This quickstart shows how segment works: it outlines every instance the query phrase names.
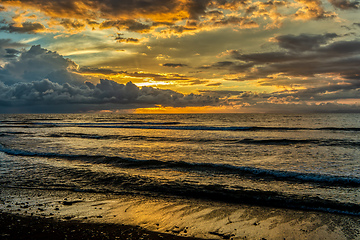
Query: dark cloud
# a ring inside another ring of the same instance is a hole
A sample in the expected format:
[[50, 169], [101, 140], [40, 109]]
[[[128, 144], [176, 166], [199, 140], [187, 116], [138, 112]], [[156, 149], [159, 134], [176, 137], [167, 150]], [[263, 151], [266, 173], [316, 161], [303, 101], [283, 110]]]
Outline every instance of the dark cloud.
[[320, 35], [311, 35], [307, 34], [295, 35], [284, 35], [278, 36], [274, 38], [278, 43], [281, 48], [287, 49], [291, 51], [301, 52], [302, 51], [309, 51], [318, 48], [322, 45], [327, 43], [331, 40], [337, 37], [338, 37], [338, 35], [334, 33], [326, 33], [328, 34]]
[[245, 92], [244, 91], [240, 91], [222, 90], [199, 90], [199, 93], [210, 96], [215, 96], [219, 98], [223, 98], [227, 96], [227, 97], [236, 96], [241, 94]]
[[166, 64], [162, 64], [162, 66], [167, 67], [177, 68], [180, 67], [186, 67], [187, 65], [186, 64], [176, 63], [164, 63]]
[[227, 55], [231, 57], [234, 61], [218, 62], [210, 66], [213, 68], [227, 69], [234, 73], [241, 73], [246, 76], [233, 80], [241, 81], [246, 80], [256, 80], [260, 85], [267, 86], [300, 86], [304, 90], [296, 90], [288, 92], [275, 93], [271, 96], [280, 99], [290, 98], [300, 101], [334, 101], [340, 99], [356, 99], [360, 100], [360, 76], [360, 40], [344, 41], [333, 41], [339, 35], [330, 33], [319, 35], [288, 35], [278, 36], [274, 38], [281, 50], [272, 52], [242, 54], [237, 50], [227, 51]]
[[60, 22], [61, 25], [67, 29], [76, 29], [76, 30], [85, 28], [85, 24], [77, 20], [64, 19], [63, 18]]
[[141, 23], [141, 22], [132, 19], [128, 19], [126, 20], [111, 20], [105, 21], [100, 24], [100, 29], [112, 28], [113, 27], [118, 29], [119, 30], [125, 30], [135, 32], [141, 32], [143, 33], [147, 32], [151, 29], [151, 25]]
[[[242, 62], [234, 62], [228, 65], [233, 69], [240, 65], [242, 70], [249, 68], [256, 67], [258, 77], [262, 77], [274, 74], [282, 74], [290, 76], [312, 76], [316, 74], [329, 73], [337, 73], [345, 76], [349, 73], [354, 73], [359, 71], [357, 67], [360, 57], [360, 41], [356, 40], [350, 41], [339, 41], [324, 45], [337, 36], [336, 34], [312, 35], [305, 35], [303, 34], [298, 36], [290, 35], [279, 36], [275, 38], [278, 43], [279, 47], [287, 51], [270, 52], [247, 54], [242, 54], [237, 51], [231, 51], [229, 55]], [[221, 66], [217, 63], [213, 65]]]
[[134, 43], [139, 43], [140, 41], [139, 39], [133, 38], [126, 38], [122, 37], [123, 35], [124, 34], [119, 34], [119, 32], [115, 38], [116, 41], [119, 42]]
[[[95, 84], [81, 81], [79, 73], [125, 74], [129, 76], [138, 77], [151, 77], [158, 80], [161, 78], [168, 80], [184, 80], [183, 76], [176, 74], [170, 74], [166, 76], [136, 72], [132, 73], [128, 73], [124, 71], [117, 72], [110, 70], [85, 67], [79, 69], [77, 65], [70, 60], [63, 57], [55, 52], [49, 51], [38, 46], [33, 46], [27, 51], [22, 51], [16, 60], [10, 62], [0, 69], [0, 112], [10, 112], [20, 109], [23, 111], [42, 112], [43, 106], [48, 106], [46, 111], [61, 112], [67, 107], [68, 111], [92, 110], [146, 107], [158, 105], [176, 107], [220, 105], [219, 100], [215, 97], [207, 96], [196, 94], [183, 94], [170, 90], [165, 90], [149, 87], [144, 87], [140, 88], [131, 82], [125, 84], [120, 84], [110, 80], [101, 79], [99, 84]], [[2, 40], [0, 45], [5, 46], [10, 46], [15, 44], [10, 41]], [[19, 54], [14, 50], [8, 50], [14, 54]]]
[[258, 25], [256, 22], [246, 17], [241, 17], [229, 16], [231, 17], [226, 17], [220, 20], [215, 21], [213, 24], [215, 26], [221, 26], [232, 25], [236, 26], [240, 28], [246, 28], [257, 27]]
[[195, 79], [187, 81], [184, 85], [190, 85], [192, 86], [197, 85], [201, 85], [205, 84], [209, 82], [208, 80], [204, 80]]
[[127, 76], [143, 78], [151, 78], [156, 81], [175, 81], [179, 80], [183, 81], [185, 80], [189, 80], [189, 78], [185, 76], [178, 74], [174, 73], [172, 74], [168, 74], [164, 75], [151, 73], [137, 72], [125, 72], [125, 73]]
[[223, 61], [215, 63], [212, 65], [212, 67], [219, 68], [233, 66], [235, 63], [231, 61]]
[[38, 46], [33, 46], [27, 51], [22, 51], [19, 55], [19, 57], [7, 63], [0, 71], [0, 79], [6, 84], [10, 85], [19, 82], [28, 82], [45, 79], [46, 78], [54, 82], [62, 84], [66, 82], [69, 82], [73, 84], [80, 84], [84, 79], [79, 75], [75, 73], [77, 71], [78, 65], [71, 60], [67, 59], [55, 52], [44, 49], [37, 45]]
[[12, 33], [34, 33], [45, 30], [45, 26], [40, 23], [23, 22], [21, 27], [14, 26], [14, 24], [10, 24], [5, 26], [0, 27], [0, 31], [6, 31]]
[[6, 58], [14, 58], [18, 56], [18, 54], [22, 53], [19, 51], [19, 50], [11, 48], [6, 48], [8, 49], [5, 49], [6, 54], [3, 56]]
[[[177, 1], [171, 0], [146, 0], [142, 1], [132, 0], [127, 1], [107, 0], [79, 0], [75, 1], [71, 0], [54, 1], [40, 0], [21, 0], [17, 2], [30, 7], [36, 7], [51, 16], [60, 17], [66, 16], [69, 17], [83, 18], [94, 17], [95, 12], [102, 12], [103, 17], [110, 16], [117, 17], [123, 15], [132, 15], [140, 13], [146, 14], [155, 13], [164, 13], [175, 10], [177, 5]], [[12, 1], [6, 0], [0, 1], [5, 4], [12, 4]]]
[[6, 62], [11, 61], [12, 58], [16, 58], [21, 53], [18, 49], [27, 45], [25, 44], [14, 42], [12, 40], [8, 39], [0, 39], [0, 60], [2, 57], [4, 62], [5, 61]]
[[336, 7], [344, 10], [353, 9], [358, 9], [359, 7], [359, 1], [340, 0], [328, 0], [332, 5]]
[[188, 81], [189, 79], [188, 77], [175, 73], [169, 73], [165, 75], [153, 73], [139, 72], [118, 71], [116, 71], [109, 69], [96, 68], [88, 67], [82, 67], [77, 71], [80, 73], [93, 74], [114, 75], [121, 74], [125, 76], [128, 76], [138, 78], [150, 78], [156, 81]]
[[219, 82], [217, 83], [210, 83], [205, 86], [212, 86], [217, 87], [215, 86], [220, 86], [223, 84]]
[[[193, 31], [208, 30], [206, 29], [225, 27], [230, 25], [239, 29], [259, 27], [260, 24], [269, 27], [280, 26], [284, 19], [288, 18], [307, 19], [327, 19], [337, 17], [335, 13], [325, 11], [321, 0], [294, 0], [300, 4], [295, 5], [288, 1], [273, 0], [265, 1], [233, 0], [128, 0], [124, 1], [114, 0], [63, 0], [59, 1], [37, 0], [21, 0], [17, 1], [7, 0], [0, 0], [5, 6], [13, 6], [20, 7], [24, 9], [35, 9], [40, 11], [52, 19], [56, 19], [59, 23], [67, 29], [82, 30], [85, 23], [95, 29], [114, 28], [123, 31], [131, 31], [141, 33], [153, 32], [155, 34], [180, 34]], [[343, 9], [352, 9], [358, 7], [358, 3], [353, 1], [345, 0], [329, 0], [335, 7]], [[6, 31], [25, 31], [25, 27], [19, 28], [12, 26], [7, 26]], [[286, 8], [295, 7], [296, 14], [289, 14], [287, 10], [283, 11], [278, 9], [284, 9]], [[167, 29], [157, 32], [153, 30], [162, 27]], [[33, 32], [42, 30], [39, 25]]]
[[[17, 1], [7, 0], [0, 0], [0, 2], [7, 6], [19, 6], [27, 10], [32, 8], [40, 11], [53, 19], [58, 19], [59, 23], [68, 29], [82, 29], [85, 22], [90, 26], [94, 28], [98, 27], [101, 29], [114, 27], [120, 30], [125, 30], [137, 32], [148, 32], [158, 27], [165, 26], [170, 27], [169, 32], [171, 33], [178, 34], [199, 29], [207, 29], [213, 27], [222, 27], [230, 25], [240, 28], [247, 28], [258, 27], [258, 23], [261, 18], [271, 22], [278, 22], [284, 15], [280, 14], [276, 9], [289, 5], [288, 1], [267, 1], [229, 0], [130, 0], [123, 1], [115, 0], [66, 0], [58, 1], [36, 0], [21, 0]], [[329, 14], [320, 7], [314, 9], [307, 9], [303, 11], [309, 12], [317, 11], [315, 15], [318, 18], [327, 18]], [[243, 16], [236, 16], [230, 12], [239, 12], [247, 11], [244, 9], [248, 9], [247, 13]], [[311, 6], [308, 0], [296, 0], [303, 4]], [[205, 24], [193, 24], [197, 21], [201, 22], [204, 20], [208, 22]], [[192, 24], [183, 24], [184, 19]], [[252, 7], [254, 11], [248, 11]], [[305, 13], [301, 12], [298, 15]]]
[[124, 72], [120, 72], [109, 69], [96, 68], [86, 67], [80, 67], [78, 71], [81, 73], [94, 74], [100, 74], [109, 75], [113, 75], [121, 73], [125, 73]]
[[[61, 106], [68, 105], [88, 105], [86, 109], [91, 105], [96, 109], [100, 104], [104, 110], [112, 106], [118, 108], [125, 107], [122, 105], [129, 105], [132, 107], [146, 107], [158, 105], [175, 107], [196, 106], [201, 106], [218, 105], [219, 101], [216, 97], [212, 97], [192, 94], [186, 95], [169, 90], [164, 90], [147, 87], [140, 88], [129, 81], [126, 85], [117, 83], [113, 81], [101, 79], [99, 84], [95, 85], [89, 82], [79, 86], [75, 86], [67, 83], [61, 85], [45, 79], [40, 81], [27, 83], [18, 83], [11, 86], [8, 86], [0, 82], [0, 109], [11, 111], [8, 107], [24, 107], [41, 105], [45, 103], [52, 106], [54, 112], [57, 112], [57, 105]], [[37, 110], [41, 113], [41, 107]]]

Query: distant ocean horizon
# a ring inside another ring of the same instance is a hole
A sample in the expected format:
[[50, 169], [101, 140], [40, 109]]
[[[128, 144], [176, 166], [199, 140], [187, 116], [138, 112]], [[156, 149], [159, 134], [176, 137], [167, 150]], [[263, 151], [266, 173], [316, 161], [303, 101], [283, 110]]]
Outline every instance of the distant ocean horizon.
[[52, 191], [73, 191], [119, 195], [141, 195], [159, 198], [174, 197], [209, 201], [317, 211], [360, 216], [360, 199], [358, 194], [360, 185], [360, 114], [115, 114], [12, 114], [0, 115], [0, 182], [3, 187], [21, 189], [31, 188]]

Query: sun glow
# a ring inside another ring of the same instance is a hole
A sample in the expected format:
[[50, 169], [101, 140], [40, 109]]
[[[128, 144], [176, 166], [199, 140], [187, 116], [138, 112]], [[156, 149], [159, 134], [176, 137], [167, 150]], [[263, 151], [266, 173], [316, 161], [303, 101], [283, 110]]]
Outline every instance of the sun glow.
[[192, 107], [165, 107], [160, 105], [152, 108], [139, 108], [134, 110], [134, 113], [139, 114], [184, 114], [205, 113], [222, 113], [243, 112], [247, 112], [244, 110], [239, 109], [241, 108], [237, 108], [226, 106], [220, 106], [216, 107], [214, 106]]

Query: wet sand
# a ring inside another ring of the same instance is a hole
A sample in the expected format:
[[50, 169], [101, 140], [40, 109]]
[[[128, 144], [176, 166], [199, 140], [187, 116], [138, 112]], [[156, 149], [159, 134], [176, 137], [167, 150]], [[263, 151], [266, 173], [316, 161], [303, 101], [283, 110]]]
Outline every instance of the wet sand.
[[76, 240], [83, 239], [94, 239], [98, 240], [107, 239], [144, 239], [142, 240], [151, 239], [169, 239], [174, 240], [197, 239], [177, 236], [169, 234], [155, 232], [146, 230], [138, 226], [130, 226], [118, 224], [92, 223], [85, 223], [74, 220], [68, 220], [62, 221], [57, 219], [47, 218], [36, 216], [27, 216], [15, 214], [4, 213], [0, 213], [0, 223], [1, 227], [0, 234], [0, 239], [25, 240], [31, 239], [44, 240], [57, 240], [72, 239]]
[[33, 189], [2, 188], [0, 194], [1, 232], [0, 239], [144, 239], [193, 239], [197, 238], [210, 239], [338, 239], [360, 239], [360, 217], [354, 216], [317, 212], [271, 208], [258, 206], [240, 205], [201, 201], [190, 199], [166, 198], [156, 198], [152, 197], [119, 195], [115, 196], [72, 191], [53, 191]]

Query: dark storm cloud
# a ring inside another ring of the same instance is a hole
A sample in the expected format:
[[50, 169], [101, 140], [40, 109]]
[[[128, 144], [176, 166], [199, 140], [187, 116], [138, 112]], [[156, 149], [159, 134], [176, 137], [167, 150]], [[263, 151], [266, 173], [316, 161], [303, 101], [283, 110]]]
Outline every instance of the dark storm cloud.
[[6, 31], [12, 33], [34, 33], [45, 30], [45, 26], [40, 23], [23, 22], [21, 27], [14, 26], [14, 24], [10, 24], [5, 26], [0, 27], [0, 31]]
[[328, 0], [332, 5], [336, 7], [344, 10], [353, 9], [358, 9], [359, 7], [359, 1], [340, 0]]

